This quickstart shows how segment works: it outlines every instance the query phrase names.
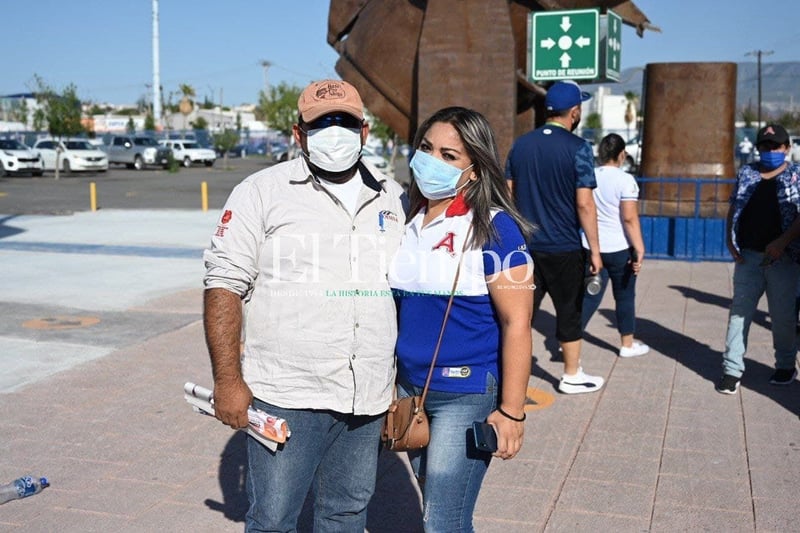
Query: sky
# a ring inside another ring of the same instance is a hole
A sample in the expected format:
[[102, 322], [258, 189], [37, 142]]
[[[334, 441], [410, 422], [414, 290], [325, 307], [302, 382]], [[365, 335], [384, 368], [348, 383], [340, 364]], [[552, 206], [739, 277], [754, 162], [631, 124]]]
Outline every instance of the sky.
[[[302, 87], [315, 78], [339, 77], [335, 70], [337, 54], [326, 42], [329, 2], [325, 0], [159, 0], [160, 68], [164, 99], [179, 92], [179, 84], [193, 85], [198, 97], [228, 106], [256, 102], [263, 87], [284, 82]], [[2, 0], [6, 23], [2, 31], [5, 48], [0, 79], [0, 95], [33, 92], [37, 75], [58, 92], [73, 83], [81, 100], [97, 103], [130, 104], [150, 95], [153, 80], [152, 33], [152, 0]], [[761, 56], [764, 63], [800, 61], [800, 27], [797, 0], [633, 0], [661, 33], [647, 31], [640, 39], [632, 28], [625, 25], [622, 37], [622, 70], [659, 62], [729, 61], [734, 62], [756, 61], [746, 53], [760, 50], [773, 53]], [[262, 62], [272, 63], [265, 72]]]

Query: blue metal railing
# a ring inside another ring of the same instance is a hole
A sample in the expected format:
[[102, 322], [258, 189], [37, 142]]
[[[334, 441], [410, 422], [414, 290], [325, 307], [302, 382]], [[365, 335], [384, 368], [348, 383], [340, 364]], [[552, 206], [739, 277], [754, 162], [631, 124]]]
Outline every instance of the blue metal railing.
[[660, 178], [642, 177], [637, 179], [640, 185], [639, 213], [647, 256], [652, 258], [697, 261], [731, 261], [727, 248], [725, 230], [729, 193], [735, 182], [731, 179], [697, 178]]

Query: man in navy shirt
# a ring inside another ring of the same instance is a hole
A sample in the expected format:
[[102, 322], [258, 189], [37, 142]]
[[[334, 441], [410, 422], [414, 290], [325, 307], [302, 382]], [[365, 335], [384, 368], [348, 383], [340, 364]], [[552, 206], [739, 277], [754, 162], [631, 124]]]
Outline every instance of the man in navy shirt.
[[559, 392], [573, 394], [597, 391], [603, 386], [604, 378], [586, 374], [579, 365], [582, 335], [581, 320], [586, 256], [581, 244], [580, 229], [584, 231], [590, 247], [589, 272], [597, 274], [602, 267], [599, 249], [596, 209], [592, 191], [596, 187], [593, 153], [588, 142], [573, 134], [581, 118], [581, 103], [591, 97], [573, 81], [559, 81], [552, 85], [545, 98], [547, 121], [543, 126], [523, 135], [516, 140], [509, 154], [506, 167], [506, 177], [521, 213], [537, 227], [529, 245], [535, 265], [534, 317], [545, 294], [550, 293], [557, 317], [556, 336], [563, 352], [564, 372], [559, 384]]

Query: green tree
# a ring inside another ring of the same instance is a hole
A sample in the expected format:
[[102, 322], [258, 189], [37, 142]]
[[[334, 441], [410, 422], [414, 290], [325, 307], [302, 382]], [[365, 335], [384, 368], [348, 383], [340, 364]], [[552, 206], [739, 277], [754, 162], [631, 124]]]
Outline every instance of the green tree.
[[585, 122], [585, 128], [593, 131], [592, 135], [595, 142], [599, 142], [602, 137], [603, 130], [602, 121], [602, 117], [599, 113], [595, 112], [588, 115]]
[[190, 123], [191, 127], [196, 130], [204, 130], [208, 129], [208, 122], [203, 116], [198, 116], [196, 120]]
[[749, 128], [752, 127], [753, 123], [757, 121], [757, 116], [756, 112], [751, 108], [753, 107], [749, 105], [742, 110], [741, 114], [745, 127]]
[[179, 87], [182, 97], [178, 104], [178, 108], [183, 117], [182, 138], [185, 134], [187, 117], [191, 114], [195, 107], [194, 99], [195, 95], [195, 90], [191, 85], [185, 84], [180, 84]]
[[260, 91], [259, 96], [259, 101], [256, 113], [260, 120], [264, 120], [272, 128], [279, 131], [286, 136], [291, 135], [292, 127], [297, 120], [297, 101], [302, 91], [300, 87], [282, 82], [276, 86], [270, 86], [268, 96], [264, 91]]
[[631, 140], [630, 125], [636, 121], [637, 111], [639, 100], [638, 94], [632, 91], [625, 92], [625, 97], [627, 102], [624, 117], [627, 128], [627, 140]]
[[218, 152], [223, 153], [223, 168], [228, 169], [228, 152], [239, 142], [239, 133], [231, 129], [225, 129], [224, 131], [213, 135], [213, 143]]
[[788, 131], [796, 131], [800, 125], [800, 113], [796, 112], [788, 111], [783, 111], [779, 116], [777, 122], [785, 127]]
[[[41, 77], [34, 75], [37, 87], [36, 95], [37, 101], [43, 113], [43, 118], [47, 125], [47, 129], [51, 136], [58, 139], [65, 137], [78, 135], [86, 132], [82, 124], [81, 102], [77, 96], [77, 90], [74, 84], [68, 85], [59, 95], [54, 89], [47, 85]], [[55, 179], [59, 179], [60, 155], [57, 150], [55, 173]]]
[[191, 85], [185, 84], [179, 84], [179, 89], [181, 93], [182, 97], [194, 98], [196, 94], [195, 89]]
[[369, 130], [371, 135], [381, 141], [384, 148], [388, 145], [389, 141], [394, 141], [396, 137], [395, 132], [378, 118], [368, 113], [367, 119], [370, 125], [370, 129]]
[[387, 125], [377, 117], [368, 113], [368, 121], [370, 125], [370, 135], [380, 140], [385, 151], [391, 140], [392, 148], [389, 159], [389, 163], [393, 169], [399, 147], [398, 144], [398, 135]]
[[134, 134], [136, 130], [134, 121], [132, 116], [130, 116], [128, 121], [126, 125], [126, 132], [130, 134]]
[[95, 103], [94, 105], [93, 103], [87, 113], [89, 116], [100, 115], [105, 114], [106, 110]]
[[32, 125], [35, 132], [39, 132], [43, 130], [45, 126], [46, 119], [45, 112], [42, 108], [38, 108], [34, 111], [33, 118], [33, 123]]
[[144, 124], [144, 130], [147, 131], [154, 131], [156, 130], [156, 126], [154, 118], [152, 114], [152, 112], [146, 114]]

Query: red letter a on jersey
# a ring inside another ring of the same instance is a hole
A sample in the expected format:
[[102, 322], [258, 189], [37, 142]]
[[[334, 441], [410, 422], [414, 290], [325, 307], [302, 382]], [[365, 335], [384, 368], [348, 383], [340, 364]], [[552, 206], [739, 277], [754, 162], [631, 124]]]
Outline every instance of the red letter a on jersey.
[[454, 232], [447, 232], [444, 238], [431, 248], [434, 250], [444, 247], [450, 255], [454, 254]]

